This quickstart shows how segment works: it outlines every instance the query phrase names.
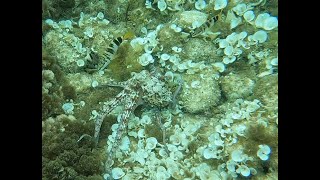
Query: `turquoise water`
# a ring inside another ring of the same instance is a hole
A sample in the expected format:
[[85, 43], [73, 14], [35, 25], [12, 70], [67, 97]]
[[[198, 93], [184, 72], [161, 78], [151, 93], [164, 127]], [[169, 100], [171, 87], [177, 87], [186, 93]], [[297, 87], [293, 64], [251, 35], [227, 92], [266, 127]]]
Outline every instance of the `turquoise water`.
[[56, 1], [43, 0], [42, 17], [43, 44], [42, 98], [43, 129], [42, 138], [43, 179], [167, 179], [199, 179], [203, 180], [230, 179], [278, 179], [278, 8], [277, 1], [219, 0], [124, 0]]

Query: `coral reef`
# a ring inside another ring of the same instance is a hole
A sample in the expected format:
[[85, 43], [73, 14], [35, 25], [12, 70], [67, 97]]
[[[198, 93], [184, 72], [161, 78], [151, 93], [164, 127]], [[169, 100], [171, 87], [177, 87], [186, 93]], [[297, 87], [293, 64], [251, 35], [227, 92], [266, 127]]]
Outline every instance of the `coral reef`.
[[251, 0], [147, 0], [140, 1], [128, 0], [43, 0], [42, 5], [42, 43], [43, 47], [42, 64], [42, 144], [42, 179], [98, 180], [121, 179], [202, 179], [278, 179], [278, 17], [277, 1]]

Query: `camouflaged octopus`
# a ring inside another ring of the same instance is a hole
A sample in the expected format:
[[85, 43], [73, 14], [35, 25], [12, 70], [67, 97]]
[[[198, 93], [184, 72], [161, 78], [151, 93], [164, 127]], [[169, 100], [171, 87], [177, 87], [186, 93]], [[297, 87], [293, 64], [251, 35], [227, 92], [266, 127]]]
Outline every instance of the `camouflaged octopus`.
[[120, 104], [124, 104], [124, 108], [123, 112], [119, 115], [118, 124], [119, 124], [115, 140], [108, 155], [108, 159], [107, 164], [113, 159], [113, 155], [117, 149], [127, 126], [129, 117], [133, 112], [138, 105], [143, 104], [148, 105], [152, 107], [163, 108], [167, 107], [172, 101], [172, 94], [170, 90], [165, 86], [165, 82], [161, 81], [158, 77], [152, 74], [145, 70], [138, 73], [133, 73], [132, 77], [128, 80], [111, 86], [120, 86], [124, 89], [110, 101], [109, 101], [103, 106], [102, 110], [96, 118], [95, 123], [95, 129], [94, 138], [97, 144], [99, 138], [99, 134], [102, 123], [105, 117], [115, 108]]

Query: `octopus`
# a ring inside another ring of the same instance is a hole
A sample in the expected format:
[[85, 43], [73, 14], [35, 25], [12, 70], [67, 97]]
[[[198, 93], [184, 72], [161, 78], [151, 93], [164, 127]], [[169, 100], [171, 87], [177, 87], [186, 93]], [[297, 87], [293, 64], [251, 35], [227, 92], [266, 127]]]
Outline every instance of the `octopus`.
[[[124, 89], [111, 100], [104, 104], [101, 111], [95, 120], [95, 124], [94, 139], [96, 144], [97, 144], [102, 123], [106, 116], [111, 113], [111, 111], [121, 104], [124, 104], [124, 109], [122, 113], [118, 116], [118, 127], [116, 136], [111, 148], [108, 154], [106, 165], [112, 166], [111, 165], [113, 161], [113, 157], [121, 142], [122, 137], [125, 132], [127, 128], [128, 122], [129, 117], [134, 111], [136, 107], [142, 104], [145, 104], [159, 109], [168, 107], [170, 103], [172, 103], [174, 97], [172, 93], [163, 81], [158, 76], [154, 75], [146, 70], [142, 70], [141, 72], [137, 73], [133, 73], [132, 77], [126, 81], [114, 84], [110, 84], [110, 86], [119, 86]], [[110, 170], [111, 169], [106, 168], [107, 173]]]

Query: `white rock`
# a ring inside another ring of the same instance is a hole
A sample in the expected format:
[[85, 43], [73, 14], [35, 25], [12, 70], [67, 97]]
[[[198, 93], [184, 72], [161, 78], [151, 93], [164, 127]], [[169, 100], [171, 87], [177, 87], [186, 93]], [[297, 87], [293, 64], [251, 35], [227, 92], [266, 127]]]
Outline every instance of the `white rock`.
[[242, 32], [238, 34], [238, 41], [241, 40], [242, 40], [247, 36], [247, 32], [243, 31]]
[[212, 65], [220, 72], [224, 72], [225, 70], [225, 65], [224, 64], [220, 62], [217, 62]]
[[256, 99], [254, 101], [246, 103], [247, 104], [246, 111], [251, 113], [252, 112], [253, 112], [260, 108], [260, 101]]
[[246, 177], [250, 175], [250, 170], [247, 166], [243, 165], [239, 165], [241, 166], [235, 171], [238, 173], [242, 173], [240, 174]]
[[151, 44], [152, 39], [151, 41], [149, 38], [149, 43], [144, 45], [144, 48], [145, 52], [151, 54], [153, 51], [156, 45], [156, 42], [155, 44]]
[[270, 63], [272, 66], [278, 66], [278, 56], [277, 58], [273, 58]]
[[226, 57], [223, 58], [223, 63], [225, 64], [229, 64], [235, 61], [236, 59], [236, 57], [234, 56], [230, 57], [232, 58]]
[[182, 30], [182, 28], [177, 26], [174, 30], [176, 32], [181, 32]]
[[157, 5], [160, 10], [160, 11], [164, 11], [167, 7], [167, 5], [165, 1], [163, 0], [158, 0], [158, 4]]
[[155, 9], [153, 8], [152, 7], [152, 2], [148, 0], [146, 0], [145, 3], [146, 8], [149, 9]]
[[189, 136], [193, 134], [195, 132], [200, 128], [200, 125], [198, 124], [196, 125], [192, 124], [188, 124], [184, 129], [183, 133], [187, 136]]
[[179, 145], [181, 142], [181, 140], [179, 136], [180, 135], [174, 134], [172, 135], [171, 135], [169, 139], [170, 139], [170, 142], [174, 145]]
[[119, 146], [119, 148], [123, 151], [128, 151], [129, 149], [130, 144], [130, 140], [129, 140], [128, 136], [126, 136], [122, 138], [121, 143]]
[[144, 129], [140, 129], [138, 132], [138, 137], [142, 138], [145, 137], [145, 130]]
[[249, 22], [253, 21], [255, 17], [255, 16], [254, 12], [250, 10], [250, 11], [245, 12], [243, 16], [246, 21]]
[[270, 17], [270, 14], [266, 13], [261, 13], [263, 14], [259, 14], [256, 19], [255, 22], [255, 26], [258, 28], [263, 28], [264, 22], [266, 19]]
[[84, 33], [87, 37], [92, 38], [94, 33], [93, 32], [93, 28], [91, 27], [87, 27]]
[[170, 153], [170, 158], [174, 160], [177, 160], [183, 158], [183, 155], [181, 151], [175, 151]]
[[53, 26], [54, 22], [52, 19], [48, 19], [44, 21], [46, 22], [45, 23], [51, 26]]
[[227, 14], [226, 21], [227, 22], [230, 24], [230, 29], [232, 29], [239, 25], [242, 21], [242, 18], [241, 17], [237, 17], [232, 10], [229, 10]]
[[108, 174], [104, 174], [103, 176], [104, 180], [106, 180], [110, 179], [110, 175]]
[[139, 173], [144, 173], [145, 171], [146, 170], [140, 167], [133, 167], [133, 172], [136, 173], [141, 174]]
[[165, 157], [168, 156], [168, 155], [165, 149], [163, 149], [163, 148], [159, 150], [159, 154], [161, 157]]
[[166, 167], [167, 167], [167, 171], [171, 174], [176, 173], [174, 172], [179, 172], [179, 168], [180, 169], [178, 164], [172, 159], [171, 158], [167, 158], [165, 161]]
[[156, 180], [160, 180], [167, 179], [171, 176], [170, 175], [166, 170], [165, 167], [161, 166], [158, 166], [157, 169], [156, 176]]
[[77, 60], [77, 66], [82, 67], [86, 64], [85, 63], [84, 60], [80, 59], [81, 60]]
[[252, 175], [256, 175], [257, 173], [256, 169], [252, 168], [248, 168], [250, 169], [250, 172]]
[[194, 29], [195, 29], [201, 26], [203, 23], [202, 23], [198, 21], [195, 21], [191, 24], [193, 25], [189, 28]]
[[100, 20], [104, 19], [104, 14], [101, 12], [100, 11], [97, 15], [97, 18], [102, 19]]
[[167, 144], [167, 147], [170, 152], [173, 152], [178, 151], [177, 147], [175, 145], [171, 144]]
[[171, 48], [173, 49], [172, 50], [176, 52], [177, 53], [178, 53], [182, 51], [182, 48], [180, 48], [175, 46]]
[[61, 28], [67, 28], [72, 29], [72, 21], [70, 20], [62, 20], [64, 21], [60, 21], [59, 24]]
[[118, 179], [122, 178], [125, 174], [125, 172], [120, 168], [113, 168], [112, 171], [112, 176], [114, 179]]
[[142, 66], [146, 66], [150, 63], [153, 63], [154, 61], [154, 60], [151, 54], [149, 53], [144, 53], [144, 54], [140, 56], [138, 61]]
[[137, 138], [138, 134], [137, 136], [137, 133], [133, 131], [129, 131], [128, 134], [130, 136]]
[[233, 160], [229, 160], [228, 162], [227, 160], [227, 167], [228, 171], [233, 172], [237, 171], [235, 169], [235, 168], [237, 164], [237, 162], [236, 164]]
[[160, 56], [162, 60], [168, 60], [170, 57], [170, 55], [165, 53]]
[[[105, 19], [103, 19], [103, 20], [98, 23], [100, 24], [107, 25], [111, 22], [109, 20]], [[103, 31], [102, 30], [102, 32], [103, 32]]]
[[205, 159], [208, 159], [217, 158], [217, 155], [216, 150], [218, 149], [214, 148], [206, 148], [205, 150], [204, 148], [203, 155]]
[[238, 56], [238, 55], [242, 54], [242, 50], [239, 48], [234, 48], [233, 53], [234, 56]]
[[264, 161], [269, 159], [269, 155], [271, 152], [271, 150], [269, 146], [265, 145], [259, 145], [259, 150], [257, 151], [257, 155], [260, 159]]
[[254, 34], [253, 35], [253, 40], [258, 41], [260, 43], [262, 43], [266, 41], [268, 36], [266, 32], [267, 31], [260, 30], [258, 31]]
[[265, 71], [259, 74], [258, 73], [258, 77], [263, 77], [269, 75], [273, 73], [272, 68], [271, 70]]
[[223, 39], [219, 41], [219, 48], [223, 48], [227, 47], [229, 43], [225, 40], [227, 39]]
[[196, 22], [198, 23], [197, 26], [200, 26], [206, 22], [207, 20], [208, 15], [202, 12], [195, 10], [191, 10], [193, 11], [184, 11], [181, 13], [179, 21], [187, 26], [192, 26], [193, 23]]
[[146, 139], [146, 149], [147, 149], [151, 150], [155, 148], [157, 144], [158, 143], [156, 138], [154, 137], [150, 137]]
[[174, 77], [174, 76], [173, 72], [169, 71], [167, 71], [164, 76], [167, 81], [172, 82]]
[[199, 88], [200, 84], [200, 81], [198, 80], [193, 81], [191, 83], [191, 87], [194, 88]]
[[209, 169], [211, 169], [209, 165], [205, 163], [202, 163], [194, 169], [194, 171], [199, 178], [199, 179], [204, 180], [205, 180], [209, 179], [209, 175], [211, 170]]
[[48, 80], [52, 81], [53, 80], [55, 76], [53, 72], [50, 70], [43, 70], [42, 73], [43, 77], [48, 78]]
[[246, 4], [242, 3], [239, 4], [231, 9], [239, 16], [241, 16], [247, 11], [247, 7]]
[[231, 19], [230, 25], [230, 29], [232, 29], [238, 26], [242, 21], [241, 17], [238, 17]]
[[94, 88], [98, 86], [99, 85], [98, 81], [94, 80], [93, 82], [92, 80], [91, 86]]
[[146, 35], [148, 32], [147, 28], [146, 27], [142, 27], [140, 31], [144, 34]]
[[119, 124], [113, 124], [111, 127], [112, 132], [116, 132], [118, 130]]
[[66, 114], [73, 114], [74, 107], [73, 103], [66, 103], [64, 104], [63, 104], [62, 108]]
[[142, 165], [146, 164], [145, 163], [145, 158], [149, 157], [148, 156], [147, 150], [146, 152], [144, 149], [138, 149], [136, 153], [134, 155], [134, 160], [138, 162]]
[[[170, 139], [170, 141], [172, 144], [177, 146], [178, 145], [182, 144], [182, 142], [187, 140], [188, 141], [186, 138], [186, 137], [185, 133], [179, 132], [174, 133], [176, 134], [171, 135], [169, 139]], [[186, 145], [188, 142], [185, 142]]]
[[238, 40], [238, 34], [234, 32], [232, 33], [226, 37], [226, 40], [229, 44], [234, 45]]
[[142, 120], [140, 120], [142, 125], [149, 124], [151, 123], [151, 118], [147, 115], [143, 115], [141, 119]]
[[176, 29], [177, 25], [175, 24], [171, 24], [170, 27], [172, 29]]
[[237, 125], [235, 129], [235, 132], [240, 136], [244, 136], [244, 133], [246, 129], [246, 126], [242, 124], [238, 125]]
[[240, 150], [234, 150], [231, 155], [232, 160], [236, 162], [242, 162], [245, 158], [242, 151]]
[[215, 0], [214, 5], [214, 10], [219, 10], [225, 8], [227, 5], [227, 0]]
[[139, 37], [137, 38], [136, 38], [132, 40], [131, 40], [130, 44], [136, 52], [137, 51], [142, 48], [140, 47], [145, 44], [146, 44], [146, 40], [143, 38]]
[[187, 63], [180, 63], [182, 64], [178, 64], [177, 69], [178, 67], [179, 72], [182, 72], [186, 69], [188, 69], [187, 65], [185, 64]]
[[179, 58], [178, 58], [175, 56], [170, 56], [169, 61], [173, 63], [173, 64], [177, 64], [179, 62]]
[[229, 45], [230, 46], [227, 46], [224, 50], [224, 54], [228, 56], [231, 56], [233, 53], [234, 48], [233, 47]]
[[205, 8], [206, 7], [206, 3], [205, 0], [197, 0], [195, 3], [195, 7], [197, 10], [201, 10]]
[[230, 126], [233, 122], [232, 118], [228, 117], [227, 118], [220, 120], [221, 124], [226, 126], [229, 127], [230, 127]]
[[278, 19], [275, 17], [269, 17], [265, 19], [263, 23], [263, 28], [266, 30], [271, 30], [277, 27], [278, 27]]
[[208, 137], [208, 140], [212, 143], [217, 146], [223, 146], [224, 145], [224, 141], [221, 140], [219, 133], [216, 132], [212, 134]]

